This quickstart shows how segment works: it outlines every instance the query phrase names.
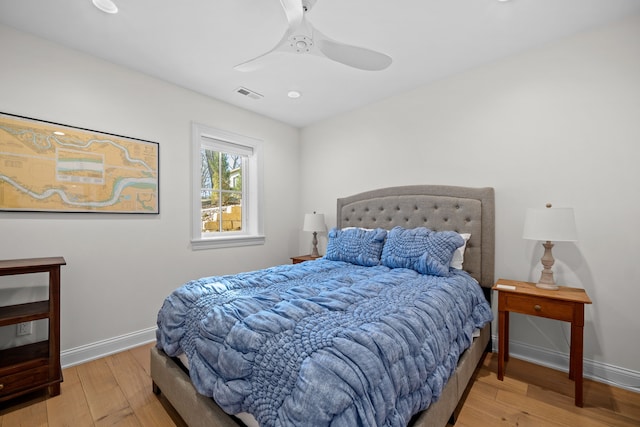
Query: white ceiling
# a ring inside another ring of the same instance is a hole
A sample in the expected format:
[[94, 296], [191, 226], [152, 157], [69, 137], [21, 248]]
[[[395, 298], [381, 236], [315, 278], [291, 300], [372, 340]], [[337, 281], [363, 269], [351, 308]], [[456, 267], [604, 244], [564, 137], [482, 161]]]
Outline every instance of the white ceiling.
[[[288, 24], [280, 0], [113, 0], [119, 8], [119, 14], [111, 15], [97, 10], [90, 0], [0, 0], [0, 23], [37, 35], [67, 46], [298, 127], [302, 127], [331, 116], [354, 109], [475, 66], [640, 12], [640, 0], [513, 0], [505, 3], [494, 0], [319, 0], [306, 17], [316, 28], [335, 40], [383, 52], [393, 57], [393, 64], [384, 71], [362, 71], [316, 56], [283, 53], [262, 70], [246, 73], [235, 71], [233, 66], [266, 52], [280, 40]], [[234, 92], [240, 85], [264, 95], [263, 99], [255, 100]], [[287, 92], [293, 89], [300, 91], [303, 97], [294, 100], [287, 97]]]

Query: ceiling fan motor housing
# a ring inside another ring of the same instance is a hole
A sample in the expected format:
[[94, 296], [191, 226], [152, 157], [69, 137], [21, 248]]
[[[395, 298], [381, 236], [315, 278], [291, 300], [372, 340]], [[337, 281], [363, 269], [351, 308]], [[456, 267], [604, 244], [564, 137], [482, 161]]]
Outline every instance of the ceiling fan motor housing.
[[313, 40], [309, 37], [302, 35], [295, 35], [289, 37], [290, 45], [297, 53], [309, 53], [313, 45]]

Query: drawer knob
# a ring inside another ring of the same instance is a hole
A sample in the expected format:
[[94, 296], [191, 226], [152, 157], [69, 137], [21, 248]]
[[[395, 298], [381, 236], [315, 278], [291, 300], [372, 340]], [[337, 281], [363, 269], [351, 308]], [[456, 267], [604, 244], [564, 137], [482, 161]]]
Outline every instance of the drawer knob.
[[540, 305], [537, 304], [534, 306], [534, 310], [537, 311], [541, 311], [542, 307]]
[[1, 391], [4, 387], [4, 384], [0, 384], [0, 389]]

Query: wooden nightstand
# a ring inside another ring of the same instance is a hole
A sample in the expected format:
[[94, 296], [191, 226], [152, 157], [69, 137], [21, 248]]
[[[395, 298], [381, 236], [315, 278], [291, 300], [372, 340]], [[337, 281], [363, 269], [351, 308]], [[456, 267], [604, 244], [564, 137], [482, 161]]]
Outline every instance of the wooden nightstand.
[[[500, 279], [492, 289], [498, 291], [498, 324], [499, 328], [498, 363], [498, 380], [504, 380], [504, 365], [509, 356], [509, 312], [513, 312], [564, 321], [571, 323], [570, 364], [569, 371], [569, 378], [575, 381], [575, 406], [583, 407], [583, 346], [584, 304], [592, 304], [584, 289], [565, 287], [561, 286], [559, 290], [548, 290], [537, 288], [534, 283]], [[498, 286], [515, 286], [515, 289], [506, 289]]]
[[301, 263], [307, 261], [312, 261], [320, 258], [322, 257], [314, 257], [310, 255], [300, 255], [302, 256], [291, 257], [292, 263], [294, 264]]

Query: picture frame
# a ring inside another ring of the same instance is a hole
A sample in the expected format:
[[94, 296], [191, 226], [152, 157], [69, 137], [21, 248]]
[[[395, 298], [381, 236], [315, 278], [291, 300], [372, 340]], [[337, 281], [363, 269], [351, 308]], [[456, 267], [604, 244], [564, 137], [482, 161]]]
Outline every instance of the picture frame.
[[27, 117], [0, 112], [0, 211], [69, 212], [159, 214], [159, 144], [155, 142], [108, 133]]

